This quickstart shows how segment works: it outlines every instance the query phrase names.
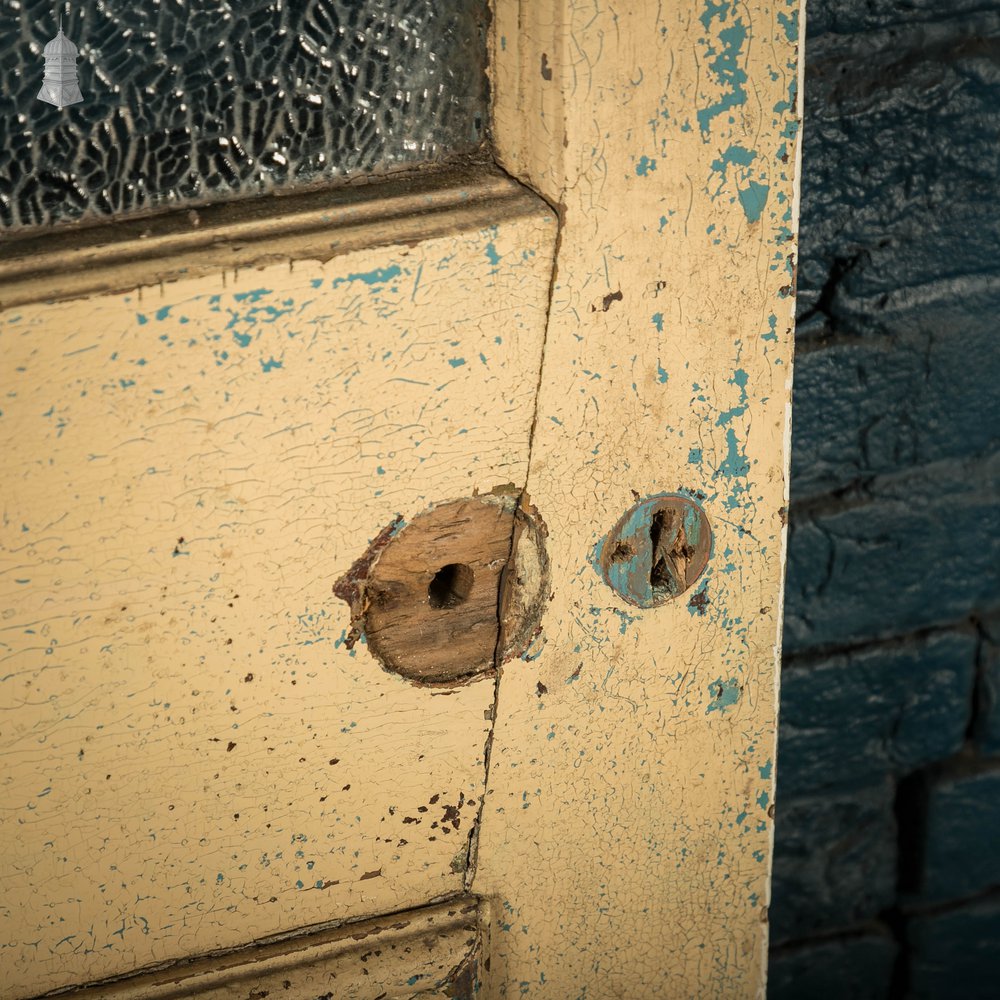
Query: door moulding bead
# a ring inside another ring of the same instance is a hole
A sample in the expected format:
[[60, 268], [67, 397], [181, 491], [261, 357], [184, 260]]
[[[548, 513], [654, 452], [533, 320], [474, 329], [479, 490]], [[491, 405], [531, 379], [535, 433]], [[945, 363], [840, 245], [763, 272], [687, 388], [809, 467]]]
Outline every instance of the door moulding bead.
[[57, 301], [110, 292], [121, 292], [206, 275], [258, 268], [281, 261], [316, 260], [323, 262], [352, 251], [396, 244], [411, 244], [473, 228], [482, 228], [548, 208], [531, 191], [491, 165], [478, 168], [428, 171], [372, 183], [229, 203], [11, 239], [0, 262], [0, 310], [33, 302]]

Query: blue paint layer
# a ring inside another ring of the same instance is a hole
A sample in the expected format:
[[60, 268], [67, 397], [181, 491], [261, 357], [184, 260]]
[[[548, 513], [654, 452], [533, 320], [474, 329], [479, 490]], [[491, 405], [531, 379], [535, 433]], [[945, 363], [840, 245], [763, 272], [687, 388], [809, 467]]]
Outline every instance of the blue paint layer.
[[747, 220], [752, 223], [758, 222], [766, 205], [770, 188], [769, 185], [759, 183], [755, 181], [750, 181], [747, 187], [738, 191], [738, 196]]
[[[715, 77], [724, 92], [716, 102], [698, 111], [696, 115], [703, 138], [707, 140], [714, 119], [744, 104], [747, 98], [746, 88], [747, 74], [740, 64], [744, 45], [749, 33], [741, 20], [735, 20], [731, 26], [722, 29], [717, 37], [721, 48], [716, 49], [714, 45], [709, 46], [708, 69]], [[709, 7], [714, 7], [709, 0]]]
[[367, 272], [359, 272], [351, 273], [344, 277], [339, 277], [333, 280], [332, 284], [334, 288], [349, 282], [359, 281], [370, 286], [374, 286], [386, 283], [402, 274], [401, 268], [394, 264], [384, 268], [377, 268]]
[[706, 710], [706, 714], [716, 711], [723, 713], [738, 702], [740, 694], [740, 686], [737, 678], [717, 678], [709, 687], [710, 700]]

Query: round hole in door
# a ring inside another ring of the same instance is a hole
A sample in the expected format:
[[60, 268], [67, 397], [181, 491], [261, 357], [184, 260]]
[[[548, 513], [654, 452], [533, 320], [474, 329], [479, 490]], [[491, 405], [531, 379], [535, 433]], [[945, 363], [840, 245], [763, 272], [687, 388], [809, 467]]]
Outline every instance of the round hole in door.
[[470, 565], [459, 563], [450, 563], [441, 567], [434, 576], [428, 588], [428, 597], [431, 607], [438, 609], [457, 607], [468, 599], [474, 583], [474, 572]]
[[423, 685], [452, 685], [495, 674], [497, 663], [521, 655], [538, 636], [541, 617], [551, 595], [545, 540], [548, 532], [539, 514], [515, 487], [499, 487], [492, 492], [435, 504], [405, 521], [401, 515], [385, 526], [334, 587], [334, 594], [350, 606], [351, 618], [348, 649], [364, 635], [369, 654], [386, 670]]

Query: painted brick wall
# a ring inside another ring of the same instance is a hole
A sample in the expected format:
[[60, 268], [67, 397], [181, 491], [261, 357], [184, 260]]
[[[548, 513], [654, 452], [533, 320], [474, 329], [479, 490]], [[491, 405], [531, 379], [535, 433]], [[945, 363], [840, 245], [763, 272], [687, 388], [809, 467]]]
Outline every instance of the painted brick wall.
[[808, 14], [806, 113], [789, 557], [781, 714], [772, 928], [771, 1000], [911, 998], [971, 1000], [1000, 996], [995, 969], [1000, 947], [1000, 0], [812, 0]]

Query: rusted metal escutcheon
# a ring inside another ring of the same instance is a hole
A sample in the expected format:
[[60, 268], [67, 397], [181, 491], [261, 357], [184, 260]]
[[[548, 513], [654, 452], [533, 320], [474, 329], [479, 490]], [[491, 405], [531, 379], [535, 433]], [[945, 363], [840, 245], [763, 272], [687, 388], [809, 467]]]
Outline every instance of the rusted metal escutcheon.
[[606, 583], [629, 603], [642, 608], [659, 606], [676, 597], [692, 586], [704, 570], [711, 554], [712, 534], [708, 519], [701, 507], [688, 497], [674, 494], [663, 494], [643, 500], [627, 510], [595, 550], [595, 563]]

